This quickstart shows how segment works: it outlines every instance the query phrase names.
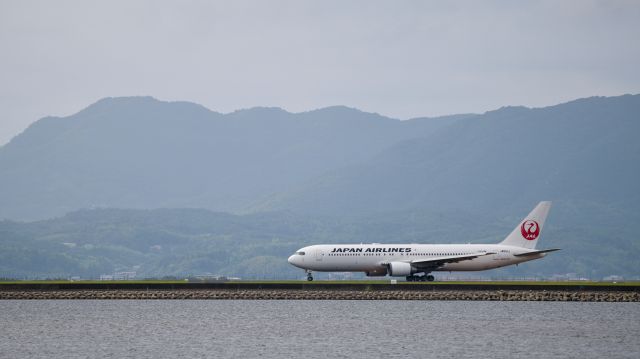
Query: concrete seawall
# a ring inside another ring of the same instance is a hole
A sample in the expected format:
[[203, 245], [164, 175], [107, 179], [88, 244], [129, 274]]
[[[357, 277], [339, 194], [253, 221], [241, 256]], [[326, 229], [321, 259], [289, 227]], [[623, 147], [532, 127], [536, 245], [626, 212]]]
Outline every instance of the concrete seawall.
[[360, 283], [356, 284], [326, 283], [238, 283], [88, 283], [24, 284], [16, 283], [0, 284], [0, 300], [21, 299], [190, 299], [267, 300], [470, 300], [493, 301], [566, 301], [589, 302], [640, 302], [640, 286], [567, 285], [512, 284], [400, 284], [396, 285]]

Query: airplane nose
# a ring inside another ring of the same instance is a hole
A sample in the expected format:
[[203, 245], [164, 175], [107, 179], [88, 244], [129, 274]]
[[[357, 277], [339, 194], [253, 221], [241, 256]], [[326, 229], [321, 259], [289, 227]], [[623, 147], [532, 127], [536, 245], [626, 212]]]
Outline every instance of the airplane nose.
[[295, 255], [291, 255], [288, 259], [288, 263], [293, 264], [294, 264], [294, 259]]

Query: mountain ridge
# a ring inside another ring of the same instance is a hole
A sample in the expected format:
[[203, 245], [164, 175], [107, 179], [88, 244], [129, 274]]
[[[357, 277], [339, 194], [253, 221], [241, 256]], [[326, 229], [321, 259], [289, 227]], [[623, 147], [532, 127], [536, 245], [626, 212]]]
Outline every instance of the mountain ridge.
[[[640, 95], [625, 95], [617, 97], [593, 97], [542, 108], [506, 107], [478, 115], [454, 115], [437, 118], [421, 118], [402, 121], [342, 106], [335, 106], [293, 114], [279, 108], [256, 108], [221, 114], [192, 103], [160, 101], [150, 97], [105, 98], [69, 117], [47, 117], [37, 122], [0, 149], [0, 194], [6, 200], [0, 206], [0, 218], [36, 219], [94, 206], [145, 208], [170, 207], [192, 207], [231, 212], [282, 209], [306, 210], [330, 201], [369, 204], [350, 208], [350, 212], [377, 208], [398, 210], [396, 203], [416, 208], [428, 201], [443, 205], [464, 206], [480, 187], [484, 192], [493, 185], [483, 175], [466, 182], [467, 194], [459, 197], [452, 186], [468, 177], [462, 167], [480, 175], [487, 166], [526, 186], [527, 176], [513, 176], [519, 172], [530, 173], [528, 177], [564, 180], [556, 175], [572, 164], [579, 164], [586, 179], [590, 176], [586, 157], [597, 157], [605, 172], [614, 170], [623, 176], [634, 177], [636, 169], [631, 162], [630, 172], [614, 166], [617, 162], [608, 163], [594, 147], [613, 156], [625, 156], [623, 146], [632, 152], [638, 151], [629, 135], [636, 129]], [[534, 157], [527, 159], [545, 170], [535, 173], [518, 164], [507, 153], [516, 151], [526, 159], [534, 145], [527, 137], [529, 132], [543, 142], [538, 147], [546, 157], [564, 157], [549, 165]], [[318, 192], [319, 199], [304, 199], [302, 209], [295, 204], [295, 191], [315, 192], [311, 182], [331, 187], [329, 177], [355, 183], [354, 188], [335, 189], [336, 197]], [[368, 168], [362, 180], [348, 178], [345, 172]], [[492, 190], [496, 197], [518, 196], [514, 191]], [[402, 196], [393, 197], [393, 192], [410, 187]], [[325, 212], [340, 213], [340, 208], [328, 206]], [[607, 127], [607, 122], [623, 128], [616, 132]], [[431, 166], [433, 173], [427, 175], [425, 166]], [[635, 152], [625, 161], [632, 162]], [[386, 191], [383, 181], [392, 187]], [[371, 178], [379, 181], [367, 185]], [[370, 201], [379, 197], [378, 205]], [[362, 192], [369, 185], [369, 193]]]
[[[289, 203], [266, 205], [261, 208], [286, 208], [300, 210], [310, 207], [308, 202], [315, 202], [314, 209], [322, 208], [322, 201], [329, 204], [324, 212], [356, 212], [378, 207], [399, 210], [395, 205], [408, 203], [418, 198], [445, 206], [454, 199], [453, 207], [461, 207], [477, 196], [473, 193], [484, 193], [490, 188], [494, 199], [503, 197], [502, 204], [518, 196], [514, 189], [504, 178], [522, 184], [521, 189], [534, 184], [538, 187], [527, 203], [544, 194], [556, 196], [580, 189], [592, 191], [579, 194], [585, 201], [589, 195], [615, 194], [620, 201], [635, 202], [638, 197], [632, 182], [639, 179], [638, 161], [640, 150], [632, 135], [639, 129], [640, 95], [610, 100], [598, 98], [599, 104], [592, 104], [587, 100], [559, 105], [552, 109], [502, 109], [457, 122], [441, 129], [430, 137], [409, 139], [395, 144], [380, 153], [368, 163], [364, 163], [312, 180], [329, 191], [318, 189], [313, 198], [300, 199], [301, 205], [295, 205], [295, 193]], [[404, 189], [404, 195], [395, 197], [382, 204], [369, 201]], [[369, 185], [369, 193], [362, 193], [357, 199], [342, 204], [342, 199], [363, 191]], [[297, 191], [307, 195], [316, 191], [311, 184]], [[386, 193], [380, 193], [385, 183], [395, 183]], [[617, 102], [623, 102], [629, 111], [619, 112]], [[598, 187], [598, 191], [579, 186], [581, 182]], [[524, 166], [519, 159], [526, 159], [532, 166]], [[360, 176], [348, 174], [355, 171], [364, 171]], [[604, 153], [617, 160], [612, 161], [604, 157]], [[428, 189], [430, 194], [417, 195]], [[570, 172], [581, 172], [582, 176], [574, 175]], [[588, 110], [584, 110], [584, 103], [589, 103]], [[460, 182], [464, 187], [457, 186], [452, 182]], [[478, 204], [490, 199], [483, 197]], [[332, 185], [331, 181], [344, 184]], [[448, 196], [440, 195], [449, 190]], [[500, 188], [495, 188], [494, 184], [500, 184]]]
[[295, 114], [274, 108], [257, 108], [225, 114], [214, 112], [194, 103], [159, 101], [150, 97], [130, 97], [126, 98], [106, 98], [69, 117], [48, 117], [36, 122], [0, 149], [0, 194], [5, 200], [0, 206], [0, 218], [39, 219], [62, 214], [75, 209], [96, 206], [143, 208], [172, 207], [196, 207], [238, 212], [257, 199], [282, 190], [306, 178], [311, 178], [333, 168], [358, 162], [401, 139], [425, 135], [447, 121], [417, 121], [409, 123], [340, 106]]

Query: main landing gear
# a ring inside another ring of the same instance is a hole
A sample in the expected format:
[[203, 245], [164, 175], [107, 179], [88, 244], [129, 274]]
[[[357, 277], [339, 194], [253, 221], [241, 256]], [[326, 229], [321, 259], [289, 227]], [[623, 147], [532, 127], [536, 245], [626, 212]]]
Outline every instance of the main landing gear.
[[427, 281], [431, 282], [435, 279], [433, 275], [421, 275], [423, 276], [411, 275], [413, 276], [408, 276], [406, 277], [406, 281], [410, 282], [419, 281]]
[[313, 281], [313, 279], [312, 272], [310, 271], [306, 271], [307, 275], [307, 281]]

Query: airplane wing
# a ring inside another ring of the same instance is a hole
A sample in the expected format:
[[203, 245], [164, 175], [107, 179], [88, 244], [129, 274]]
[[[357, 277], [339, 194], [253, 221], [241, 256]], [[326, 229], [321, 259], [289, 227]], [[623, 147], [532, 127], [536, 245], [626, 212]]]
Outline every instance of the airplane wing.
[[538, 254], [551, 252], [556, 251], [561, 249], [557, 248], [555, 249], [550, 249], [533, 251], [519, 254], [515, 254], [513, 255], [517, 257], [521, 257]]
[[422, 270], [433, 270], [437, 268], [441, 267], [445, 264], [450, 263], [455, 263], [476, 258], [483, 256], [496, 254], [494, 252], [481, 252], [483, 253], [468, 254], [462, 255], [446, 256], [424, 259], [419, 259], [409, 262], [416, 267]]

